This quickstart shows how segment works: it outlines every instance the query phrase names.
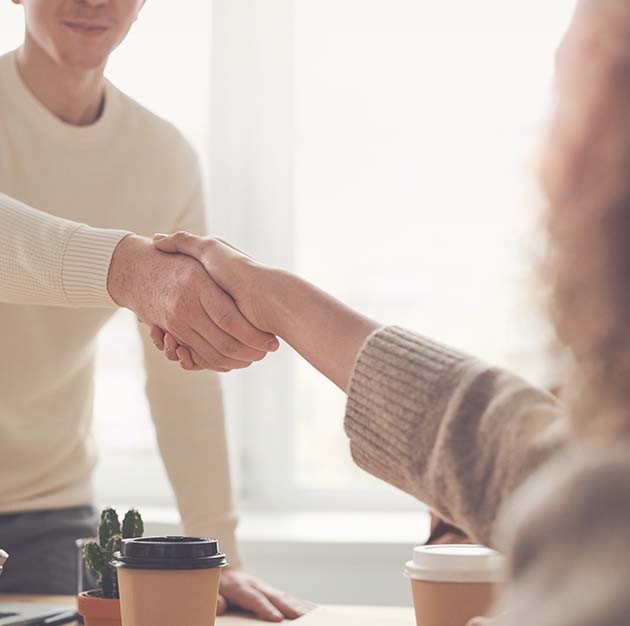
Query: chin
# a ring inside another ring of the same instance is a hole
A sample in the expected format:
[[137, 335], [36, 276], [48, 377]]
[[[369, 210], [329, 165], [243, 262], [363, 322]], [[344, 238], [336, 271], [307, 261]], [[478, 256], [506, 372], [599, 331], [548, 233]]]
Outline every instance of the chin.
[[109, 54], [110, 53], [105, 53], [66, 51], [59, 51], [58, 57], [61, 63], [66, 67], [78, 70], [93, 70], [101, 68], [106, 64]]

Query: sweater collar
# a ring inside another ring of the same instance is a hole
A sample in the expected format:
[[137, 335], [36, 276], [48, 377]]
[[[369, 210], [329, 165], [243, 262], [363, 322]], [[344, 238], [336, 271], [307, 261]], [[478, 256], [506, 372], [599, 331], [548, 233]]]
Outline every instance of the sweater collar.
[[26, 117], [34, 129], [69, 148], [78, 149], [101, 147], [110, 141], [120, 115], [120, 104], [118, 90], [107, 80], [105, 86], [105, 100], [102, 113], [98, 120], [89, 126], [75, 126], [62, 121], [42, 105], [35, 97], [24, 82], [18, 70], [17, 63], [17, 51], [13, 51], [0, 57], [0, 87], [4, 95], [10, 99], [19, 111], [21, 116]]

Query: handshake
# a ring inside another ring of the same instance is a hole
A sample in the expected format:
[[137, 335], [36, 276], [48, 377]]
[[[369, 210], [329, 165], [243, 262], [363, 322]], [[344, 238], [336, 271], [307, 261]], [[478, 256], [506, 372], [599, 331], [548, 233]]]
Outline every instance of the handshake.
[[131, 310], [151, 328], [151, 337], [158, 348], [164, 351], [168, 359], [178, 361], [185, 370], [207, 369], [222, 372], [245, 368], [279, 347], [269, 296], [272, 292], [266, 281], [274, 272], [219, 239], [202, 238], [181, 232], [170, 236], [156, 235], [153, 241], [133, 235], [127, 237], [118, 246], [111, 261], [108, 283], [109, 292], [116, 303]]
[[112, 258], [108, 280], [109, 294], [119, 305], [130, 309], [151, 328], [151, 336], [157, 347], [187, 370], [207, 369], [222, 372], [245, 368], [279, 348], [278, 337], [282, 338], [297, 352], [341, 389], [347, 393], [357, 355], [369, 335], [381, 325], [352, 309], [317, 287], [289, 272], [260, 264], [244, 253], [219, 239], [202, 238], [181, 232], [170, 236], [156, 235], [153, 241], [132, 235], [122, 240]]

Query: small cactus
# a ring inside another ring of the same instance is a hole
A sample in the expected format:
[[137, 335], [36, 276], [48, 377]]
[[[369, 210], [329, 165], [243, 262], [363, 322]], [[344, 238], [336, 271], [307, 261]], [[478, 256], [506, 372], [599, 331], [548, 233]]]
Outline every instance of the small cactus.
[[140, 514], [137, 510], [133, 509], [127, 512], [122, 523], [122, 539], [141, 537], [144, 531], [144, 527], [142, 518]]
[[99, 535], [99, 543], [101, 547], [105, 547], [112, 536], [121, 534], [121, 528], [117, 513], [113, 508], [107, 508], [102, 511], [100, 524], [98, 533]]
[[89, 569], [96, 574], [98, 586], [102, 597], [112, 599], [119, 598], [117, 574], [116, 570], [111, 564], [115, 552], [120, 551], [122, 546], [122, 539], [141, 537], [144, 530], [142, 518], [136, 510], [128, 511], [123, 521], [122, 530], [116, 511], [110, 507], [102, 511], [98, 535], [99, 540], [86, 543], [83, 552], [84, 559]]

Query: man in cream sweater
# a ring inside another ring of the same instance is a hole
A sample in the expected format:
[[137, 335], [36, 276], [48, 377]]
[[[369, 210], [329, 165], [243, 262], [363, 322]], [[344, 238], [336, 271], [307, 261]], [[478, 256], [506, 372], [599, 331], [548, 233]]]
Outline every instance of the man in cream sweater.
[[[206, 229], [201, 176], [196, 155], [177, 130], [120, 92], [102, 76], [109, 55], [126, 35], [141, 8], [143, 0], [13, 0], [24, 7], [26, 22], [25, 44], [17, 51], [0, 58], [0, 192], [32, 207], [75, 222], [91, 224], [96, 229], [52, 226], [37, 230], [43, 216], [3, 197], [2, 209], [15, 230], [27, 231], [31, 241], [22, 248], [15, 233], [5, 231], [2, 236], [14, 242], [2, 264], [3, 280], [0, 317], [11, 362], [0, 374], [0, 537], [12, 560], [0, 582], [0, 591], [66, 593], [76, 591], [73, 539], [93, 535], [95, 522], [90, 481], [95, 459], [91, 431], [95, 337], [118, 303], [145, 317], [153, 314], [155, 307], [135, 308], [110, 288], [111, 297], [103, 290], [113, 249], [138, 247], [124, 264], [126, 273], [138, 273], [137, 254], [151, 245], [126, 231], [145, 235], [182, 229], [202, 234]], [[216, 374], [199, 373], [189, 376], [156, 354], [146, 332], [142, 332], [147, 379], [146, 391], [163, 460], [176, 495], [185, 533], [216, 536], [233, 566], [223, 576], [219, 609], [228, 604], [249, 609], [272, 621], [302, 615], [303, 606], [240, 571], [234, 534], [236, 524], [231, 495], [220, 386]], [[276, 340], [248, 327], [252, 341], [222, 355], [215, 351], [216, 345], [231, 345], [219, 324], [224, 316], [208, 314], [208, 334], [219, 338], [214, 348], [191, 329], [198, 350], [227, 370], [264, 357], [261, 340], [272, 346]], [[48, 267], [42, 237], [63, 240], [62, 267]], [[217, 286], [208, 297], [208, 310], [227, 297]], [[153, 279], [167, 271], [158, 264], [152, 268]], [[41, 231], [40, 251], [32, 247]], [[47, 279], [61, 271], [58, 283]]]

